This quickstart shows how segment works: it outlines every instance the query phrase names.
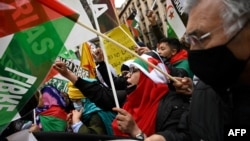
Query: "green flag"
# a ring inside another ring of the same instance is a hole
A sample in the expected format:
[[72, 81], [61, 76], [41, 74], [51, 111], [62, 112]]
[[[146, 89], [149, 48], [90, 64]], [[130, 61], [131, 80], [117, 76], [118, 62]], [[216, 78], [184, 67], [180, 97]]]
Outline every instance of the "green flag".
[[[59, 53], [64, 46], [64, 42], [66, 39], [72, 28], [75, 22], [67, 17], [77, 17], [77, 14], [73, 11], [62, 5], [57, 1], [53, 0], [43, 0], [42, 5], [40, 0], [21, 0], [23, 1], [8, 0], [10, 1], [0, 0], [1, 3], [7, 6], [2, 8], [1, 7], [0, 19], [2, 19], [0, 29], [0, 73], [0, 133], [3, 131], [19, 112], [36, 91], [43, 81]], [[43, 4], [46, 4], [58, 9], [58, 11], [56, 12]], [[57, 12], [63, 10], [62, 14]]]

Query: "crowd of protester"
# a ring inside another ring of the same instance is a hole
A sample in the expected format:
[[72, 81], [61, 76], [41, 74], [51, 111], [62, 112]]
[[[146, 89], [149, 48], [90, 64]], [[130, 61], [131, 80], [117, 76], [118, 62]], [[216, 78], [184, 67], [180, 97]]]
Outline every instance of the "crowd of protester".
[[[186, 6], [185, 11], [189, 16], [185, 34], [182, 39], [165, 37], [159, 29], [156, 23], [156, 19], [153, 11], [148, 11], [147, 15], [158, 41], [156, 50], [152, 50], [143, 43], [139, 43], [135, 47], [135, 52], [142, 58], [137, 58], [125, 61], [121, 66], [121, 74], [112, 73], [112, 78], [109, 78], [106, 63], [103, 58], [103, 54], [100, 48], [94, 51], [95, 60], [98, 65], [97, 71], [99, 77], [91, 79], [77, 77], [74, 73], [67, 69], [66, 64], [57, 60], [53, 66], [61, 75], [69, 80], [68, 91], [66, 95], [51, 85], [46, 85], [35, 93], [35, 99], [36, 106], [31, 107], [34, 108], [35, 118], [29, 114], [27, 119], [22, 119], [19, 127], [8, 127], [4, 133], [10, 130], [16, 132], [27, 128], [31, 132], [69, 132], [77, 134], [89, 134], [130, 137], [132, 139], [150, 141], [197, 141], [204, 140], [221, 141], [225, 140], [229, 128], [233, 128], [250, 127], [250, 95], [250, 61], [250, 34], [250, 4], [249, 0], [239, 0], [241, 1], [227, 0], [210, 1], [204, 0], [186, 0]], [[110, 81], [114, 81], [116, 94], [114, 97]], [[156, 66], [153, 67], [147, 63], [151, 63]], [[166, 74], [173, 76], [170, 79]], [[116, 101], [115, 96], [117, 97], [118, 103]], [[158, 71], [158, 67], [162, 72]]]

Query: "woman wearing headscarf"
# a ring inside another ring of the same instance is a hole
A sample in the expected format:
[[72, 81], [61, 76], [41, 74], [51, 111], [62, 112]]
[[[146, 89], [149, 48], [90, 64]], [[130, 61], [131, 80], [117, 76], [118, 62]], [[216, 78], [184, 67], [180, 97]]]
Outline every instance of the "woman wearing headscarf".
[[54, 87], [50, 85], [47, 85], [42, 88], [40, 92], [39, 102], [37, 108], [35, 108], [36, 118], [36, 125], [33, 125], [30, 129], [31, 132], [36, 131], [65, 131], [67, 126], [67, 122], [66, 120], [67, 116], [67, 112], [65, 111], [66, 103], [64, 98], [60, 91]]
[[[61, 62], [57, 62], [53, 65], [61, 74], [67, 78], [87, 97], [101, 107], [111, 110], [112, 109], [118, 113], [118, 114], [112, 124], [113, 130], [115, 135], [122, 136], [128, 136], [135, 137], [142, 140], [145, 136], [149, 136], [153, 134], [165, 131], [164, 133], [168, 134], [172, 134], [172, 132], [165, 132], [171, 130], [178, 130], [181, 123], [179, 123], [182, 113], [188, 110], [189, 102], [189, 96], [176, 94], [176, 92], [169, 89], [168, 86], [168, 80], [165, 75], [153, 68], [148, 65], [143, 61], [139, 59], [135, 59], [130, 68], [130, 72], [127, 76], [129, 77], [127, 81], [130, 83], [130, 87], [123, 91], [116, 91], [119, 104], [122, 108], [112, 108], [116, 106], [114, 98], [112, 91], [101, 86], [97, 83], [91, 83], [79, 78], [72, 73], [65, 69], [65, 64]], [[149, 62], [159, 67], [164, 71], [167, 72], [164, 64], [156, 52], [148, 52], [141, 56]], [[179, 138], [187, 138], [187, 134], [184, 133], [179, 135]], [[170, 135], [170, 137], [174, 137], [174, 135]]]
[[[115, 113], [111, 111], [105, 111], [98, 107], [81, 93], [78, 88], [74, 87], [72, 83], [70, 81], [68, 84], [68, 94], [70, 99], [73, 103], [73, 105], [75, 109], [69, 114], [68, 119], [70, 125], [74, 133], [79, 133], [96, 134], [100, 134], [113, 135], [113, 130], [112, 132], [111, 124], [113, 120], [115, 117]], [[88, 79], [88, 81], [92, 81], [90, 82], [97, 81], [94, 79]]]
[[[130, 66], [130, 71], [127, 82], [135, 86], [131, 89], [135, 89], [127, 96], [127, 102], [122, 106], [123, 110], [122, 111], [116, 108], [114, 109], [119, 113], [116, 119], [112, 125], [116, 135], [124, 135], [124, 132], [129, 132], [131, 135], [133, 130], [125, 131], [123, 126], [128, 126], [123, 124], [126, 117], [125, 111], [131, 115], [138, 126], [145, 133], [149, 135], [154, 133], [156, 128], [156, 117], [158, 106], [161, 100], [169, 91], [167, 83], [168, 81], [164, 74], [153, 68], [144, 62], [140, 59], [135, 59]], [[167, 71], [165, 66], [160, 59], [156, 59], [153, 57], [159, 57], [155, 55], [157, 54], [151, 53], [153, 54], [144, 54], [141, 56], [149, 62], [157, 66], [167, 74]], [[131, 136], [137, 136], [136, 135]]]

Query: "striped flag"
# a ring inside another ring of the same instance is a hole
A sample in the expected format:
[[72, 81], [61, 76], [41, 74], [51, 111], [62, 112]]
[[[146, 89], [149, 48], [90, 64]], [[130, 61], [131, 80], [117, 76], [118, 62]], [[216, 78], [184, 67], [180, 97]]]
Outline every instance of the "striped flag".
[[[84, 9], [88, 15], [88, 20], [89, 18], [91, 22], [93, 27], [96, 29], [97, 25], [99, 28], [101, 33], [103, 33], [107, 32], [116, 27], [119, 26], [119, 21], [116, 15], [115, 10], [113, 6], [113, 0], [99, 0], [95, 1], [85, 0], [80, 0], [81, 4], [80, 4]], [[65, 1], [70, 1], [71, 3], [75, 3], [75, 1], [69, 0], [62, 0]]]
[[64, 42], [66, 39], [72, 28], [75, 23], [72, 19], [77, 20], [78, 15], [72, 10], [55, 0], [19, 0], [21, 1], [13, 0], [0, 0], [1, 9], [0, 10], [0, 43], [0, 85], [1, 83], [0, 92], [0, 133], [2, 132], [18, 113], [36, 91], [43, 81], [59, 53], [64, 46]]
[[[143, 61], [139, 58], [136, 58], [131, 64], [131, 66], [134, 66], [138, 68], [146, 75], [156, 83], [165, 83], [169, 82], [168, 78], [163, 74], [156, 69], [152, 67]], [[155, 65], [156, 67], [160, 68], [163, 72], [167, 73], [167, 71], [165, 65], [159, 55], [154, 51], [150, 52], [148, 52], [144, 54], [141, 55], [142, 58], [146, 60], [146, 61], [151, 63]]]
[[114, 4], [114, 0], [99, 0], [99, 1], [95, 3], [93, 0], [93, 2], [94, 4], [99, 5], [104, 5], [104, 3], [107, 7], [107, 9], [103, 14], [98, 17], [97, 18], [100, 28], [101, 32], [104, 33], [109, 31], [113, 29], [118, 26], [119, 26], [119, 21], [117, 16], [116, 15], [115, 9], [113, 5]]
[[[84, 28], [79, 24], [75, 24], [69, 35], [69, 36], [65, 42], [65, 45], [68, 50], [72, 50], [75, 51], [77, 50], [76, 47], [77, 46], [81, 44], [86, 41], [90, 40], [97, 37], [98, 36], [94, 33]], [[90, 17], [88, 17], [88, 13], [87, 9], [84, 8], [89, 5], [82, 5], [81, 0], [58, 0], [67, 6], [68, 7], [75, 10], [79, 15], [78, 21], [79, 23], [83, 23], [91, 28], [93, 28], [93, 24], [92, 26], [91, 21]]]
[[171, 37], [178, 38], [180, 39], [184, 34], [186, 30], [186, 28], [185, 26], [187, 22], [187, 15], [185, 15], [183, 10], [183, 5], [185, 0], [166, 0], [166, 5], [167, 13], [166, 17], [167, 21], [167, 37]]
[[[62, 92], [67, 92], [68, 88], [67, 90], [67, 84], [69, 80], [62, 76], [57, 70], [52, 67], [51, 68], [51, 69], [44, 80], [43, 84], [47, 85], [51, 85], [53, 86]], [[65, 61], [66, 59], [73, 60], [78, 60], [78, 59], [74, 51], [72, 50], [67, 50], [66, 48], [62, 48], [61, 52], [59, 54], [59, 58], [58, 56], [59, 60], [61, 58], [66, 58]]]
[[132, 33], [134, 36], [135, 37], [139, 37], [141, 32], [139, 28], [139, 24], [140, 20], [139, 13], [138, 15], [137, 11], [134, 10], [127, 19], [127, 23], [129, 28], [131, 29]]

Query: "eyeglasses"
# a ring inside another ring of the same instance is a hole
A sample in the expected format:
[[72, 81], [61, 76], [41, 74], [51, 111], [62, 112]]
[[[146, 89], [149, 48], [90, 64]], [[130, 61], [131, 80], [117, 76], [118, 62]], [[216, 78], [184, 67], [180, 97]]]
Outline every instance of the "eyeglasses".
[[203, 40], [209, 37], [210, 36], [212, 36], [210, 35], [223, 27], [223, 25], [222, 25], [209, 32], [204, 34], [199, 37], [197, 35], [193, 35], [196, 33], [194, 32], [189, 34], [185, 34], [183, 38], [183, 40], [185, 43], [186, 44], [190, 46], [199, 46], [197, 45], [201, 46], [202, 44], [202, 40]]
[[[216, 28], [211, 31], [204, 34], [199, 37], [197, 35], [193, 35], [196, 33], [194, 32], [189, 34], [185, 34], [183, 37], [183, 39], [184, 43], [190, 46], [202, 46], [202, 41], [210, 36], [215, 32], [222, 28], [223, 28], [224, 25], [223, 24], [221, 25], [220, 26]], [[230, 40], [238, 34], [241, 29], [243, 29], [244, 26], [243, 26], [241, 27], [240, 27], [238, 31], [232, 36], [231, 37], [229, 40]], [[238, 23], [238, 20], [234, 21], [231, 25], [232, 26], [237, 23]], [[244, 25], [246, 25], [245, 23]]]
[[127, 74], [131, 72], [128, 71], [122, 71], [121, 74], [122, 77], [126, 77]]
[[134, 67], [130, 67], [129, 70], [130, 73], [132, 74], [139, 71], [139, 69]]

